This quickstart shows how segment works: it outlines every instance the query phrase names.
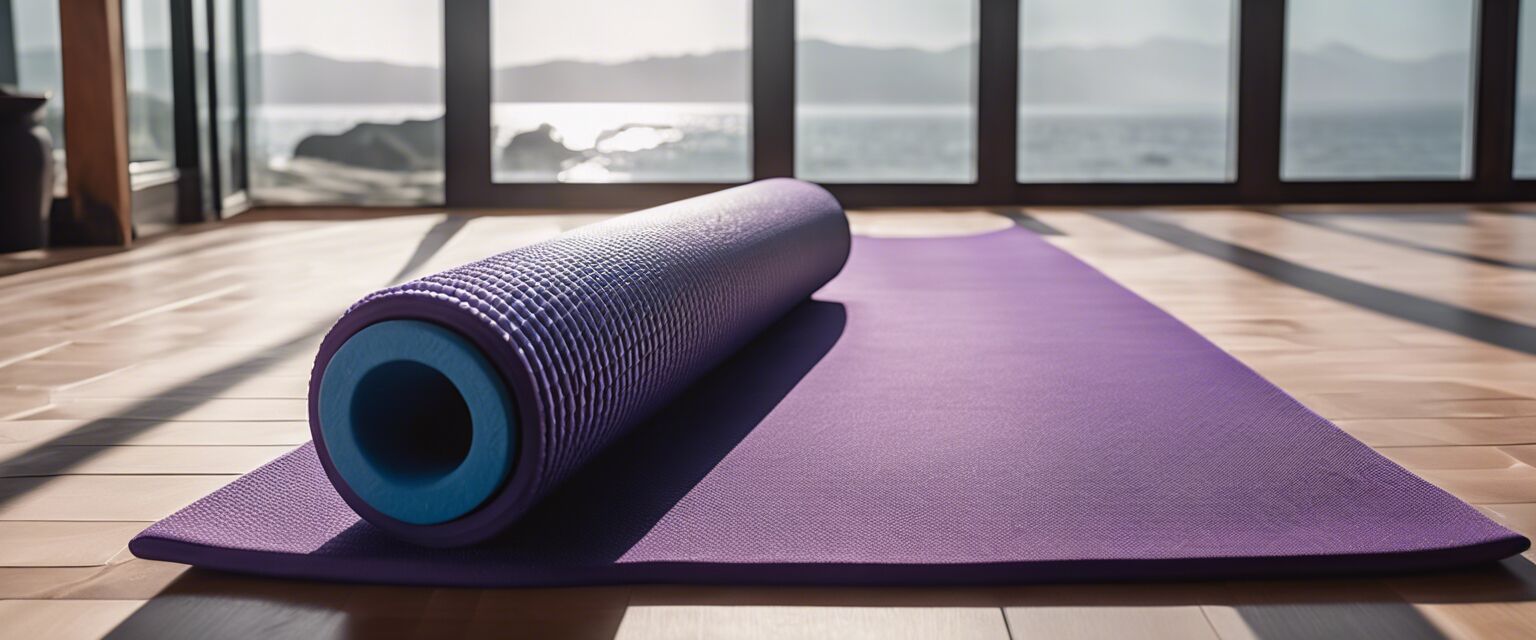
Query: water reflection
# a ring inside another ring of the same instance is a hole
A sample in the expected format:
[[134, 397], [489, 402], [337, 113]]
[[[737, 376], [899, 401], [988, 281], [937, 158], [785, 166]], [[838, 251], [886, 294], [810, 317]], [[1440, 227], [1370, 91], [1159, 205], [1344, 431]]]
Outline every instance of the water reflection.
[[664, 124], [627, 124], [599, 132], [589, 144], [572, 146], [553, 124], [541, 123], [536, 128], [515, 134], [501, 151], [498, 175], [503, 181], [528, 182], [616, 182], [631, 181], [633, 174], [624, 170], [624, 166], [645, 163], [635, 155], [659, 149], [663, 155], [671, 155], [673, 150], [663, 148], [682, 143], [688, 136], [682, 129]]
[[750, 118], [745, 105], [728, 103], [507, 103], [495, 105], [494, 176], [497, 182], [533, 183], [546, 182], [602, 183], [609, 182], [736, 182], [750, 180]]

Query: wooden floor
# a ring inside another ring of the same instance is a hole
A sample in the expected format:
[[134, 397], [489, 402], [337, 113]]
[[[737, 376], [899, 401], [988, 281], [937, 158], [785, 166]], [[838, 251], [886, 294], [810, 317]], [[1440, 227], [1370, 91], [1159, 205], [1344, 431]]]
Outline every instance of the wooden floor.
[[[234, 223], [160, 239], [142, 248], [0, 277], [0, 638], [145, 637], [447, 637], [480, 636], [675, 638], [859, 637], [876, 638], [1289, 638], [1293, 637], [1478, 638], [1536, 637], [1536, 568], [1528, 557], [1460, 573], [1346, 580], [918, 589], [628, 587], [494, 591], [355, 586], [249, 579], [134, 559], [124, 547], [137, 530], [307, 440], [304, 385], [319, 338], [346, 304], [372, 289], [555, 234], [601, 216], [446, 217], [440, 214], [321, 220], [255, 212]], [[1289, 211], [1163, 209], [1129, 213], [1067, 210], [870, 212], [855, 215], [859, 233], [895, 235], [971, 233], [1018, 224], [1042, 234], [1174, 314], [1361, 440], [1515, 529], [1536, 536], [1536, 217], [1513, 209], [1439, 208]]]

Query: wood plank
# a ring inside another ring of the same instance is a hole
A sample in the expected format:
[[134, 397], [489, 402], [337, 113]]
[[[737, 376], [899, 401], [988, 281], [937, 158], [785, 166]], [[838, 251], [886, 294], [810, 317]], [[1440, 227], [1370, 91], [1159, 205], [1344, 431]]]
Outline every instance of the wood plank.
[[59, 640], [92, 639], [104, 636], [141, 606], [142, 602], [114, 600], [87, 601], [9, 600], [0, 602], [0, 620], [5, 620], [5, 624], [0, 624], [0, 640], [33, 640], [44, 638]]
[[150, 521], [164, 518], [180, 508], [232, 481], [236, 476], [66, 476], [51, 478], [0, 478], [0, 520], [134, 521]]
[[655, 638], [738, 639], [773, 639], [866, 638], [873, 640], [935, 638], [1006, 640], [1009, 636], [1001, 611], [994, 608], [882, 608], [878, 607], [632, 606], [626, 613], [615, 637], [623, 639]]
[[292, 450], [291, 446], [170, 446], [148, 445], [123, 446], [53, 445], [31, 449], [22, 454], [0, 461], [0, 478], [7, 478], [69, 475], [167, 475], [176, 474], [199, 475], [244, 474]]
[[1124, 607], [1082, 606], [1078, 607], [1010, 607], [1005, 610], [1009, 629], [1015, 638], [1058, 638], [1062, 640], [1108, 638], [1131, 640], [1216, 640], [1218, 636], [1200, 606], [1168, 606]]
[[38, 443], [49, 440], [62, 445], [221, 445], [230, 446], [247, 445], [298, 446], [310, 440], [308, 421], [173, 421], [116, 419], [77, 420], [29, 420], [0, 422], [0, 446], [9, 443]]
[[0, 567], [75, 567], [102, 566], [123, 551], [131, 538], [148, 526], [149, 522], [64, 522], [42, 521], [0, 521]]

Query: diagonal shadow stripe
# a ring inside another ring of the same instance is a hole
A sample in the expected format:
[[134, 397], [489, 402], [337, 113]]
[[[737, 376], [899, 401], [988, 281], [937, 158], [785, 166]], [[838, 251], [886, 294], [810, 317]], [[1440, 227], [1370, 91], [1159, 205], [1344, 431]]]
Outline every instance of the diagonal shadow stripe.
[[1339, 224], [1318, 214], [1292, 214], [1260, 209], [1252, 209], [1256, 212], [1281, 218], [1288, 221], [1389, 245], [1457, 259], [1478, 264], [1515, 270], [1536, 271], [1536, 263], [1505, 260], [1432, 246], [1392, 236], [1354, 228]]
[[1424, 326], [1442, 330], [1485, 343], [1529, 354], [1536, 354], [1536, 327], [1461, 307], [1406, 293], [1373, 285], [1289, 261], [1269, 254], [1214, 238], [1142, 213], [1099, 212], [1090, 215], [1197, 253], [1218, 259], [1304, 290]]
[[992, 213], [1009, 219], [1017, 226], [1042, 236], [1066, 236], [1064, 232], [1026, 213], [1021, 207], [996, 207], [988, 210]]
[[[32, 481], [0, 483], [0, 507], [44, 484], [35, 479], [63, 475], [107, 448], [68, 446], [63, 443], [74, 434], [99, 430], [113, 435], [101, 445], [121, 443], [164, 422], [160, 420], [132, 419], [135, 415], [164, 404], [167, 398], [176, 398], [179, 404], [190, 398], [194, 400], [178, 407], [188, 411], [227, 390], [268, 370], [281, 361], [297, 355], [313, 345], [312, 341], [330, 328], [332, 320], [328, 319], [309, 326], [288, 339], [265, 350], [259, 357], [235, 363], [221, 369], [201, 375], [163, 392], [155, 397], [145, 398], [112, 414], [94, 419], [38, 444], [19, 457], [0, 463], [0, 467], [15, 465], [28, 467], [25, 477]], [[427, 231], [403, 267], [390, 281], [391, 285], [400, 283], [439, 252], [470, 219], [451, 216]]]
[[412, 255], [394, 276], [390, 280], [391, 285], [402, 283], [440, 251], [456, 235], [470, 222], [470, 217], [449, 214], [427, 231], [420, 241]]

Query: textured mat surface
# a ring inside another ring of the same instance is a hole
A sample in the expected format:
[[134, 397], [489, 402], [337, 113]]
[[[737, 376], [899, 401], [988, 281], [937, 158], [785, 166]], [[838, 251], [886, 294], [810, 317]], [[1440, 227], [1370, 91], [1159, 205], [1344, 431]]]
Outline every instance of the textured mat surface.
[[307, 445], [151, 527], [130, 546], [141, 557], [261, 574], [361, 581], [478, 586], [627, 582], [966, 583], [1217, 577], [1423, 569], [1492, 560], [1521, 551], [1528, 542], [1350, 438], [1162, 311], [1031, 233], [1011, 230], [977, 237], [921, 240], [857, 239], [843, 274], [649, 421], [599, 454], [492, 543], [455, 549], [428, 549], [401, 542], [358, 518], [334, 491]]

